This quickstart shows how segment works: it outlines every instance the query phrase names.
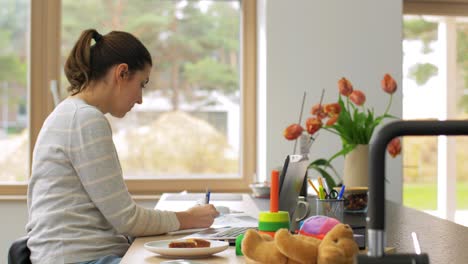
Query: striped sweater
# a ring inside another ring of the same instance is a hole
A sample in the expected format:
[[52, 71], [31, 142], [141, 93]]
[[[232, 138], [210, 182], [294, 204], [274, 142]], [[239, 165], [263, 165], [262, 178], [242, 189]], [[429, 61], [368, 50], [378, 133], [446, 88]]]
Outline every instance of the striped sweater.
[[96, 108], [77, 98], [68, 98], [58, 105], [46, 120], [39, 134], [33, 153], [32, 175], [28, 189], [28, 203], [29, 219], [26, 227], [29, 237], [28, 246], [31, 251], [31, 262], [36, 263], [71, 263], [92, 260], [107, 255], [124, 255], [129, 246], [126, 236], [139, 236], [159, 234], [178, 229], [180, 225], [174, 212], [146, 209], [136, 204], [132, 199], [123, 180], [122, 171], [112, 138], [111, 128], [105, 116]]

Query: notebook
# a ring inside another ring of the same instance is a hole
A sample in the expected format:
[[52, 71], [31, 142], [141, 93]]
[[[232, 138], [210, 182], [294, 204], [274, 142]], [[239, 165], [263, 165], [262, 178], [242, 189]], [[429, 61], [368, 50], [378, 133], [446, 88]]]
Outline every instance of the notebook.
[[258, 219], [252, 216], [242, 213], [236, 213], [232, 214], [225, 214], [220, 216], [216, 218], [212, 227], [203, 230], [189, 235], [183, 238], [198, 238], [210, 240], [220, 240], [229, 242], [231, 244], [235, 244], [235, 241], [238, 235], [245, 233], [249, 229], [257, 229], [258, 223]]

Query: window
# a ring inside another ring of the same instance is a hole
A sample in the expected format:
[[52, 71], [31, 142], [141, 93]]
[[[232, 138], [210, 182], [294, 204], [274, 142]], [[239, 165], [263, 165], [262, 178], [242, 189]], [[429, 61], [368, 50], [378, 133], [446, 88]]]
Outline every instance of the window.
[[[59, 93], [62, 99], [67, 96], [67, 82], [63, 72], [63, 65], [69, 52], [82, 30], [93, 27], [104, 34], [114, 30], [121, 30], [133, 33], [146, 45], [152, 55], [154, 64], [150, 82], [145, 91], [142, 105], [138, 105], [122, 119], [108, 117], [113, 129], [114, 138], [129, 189], [132, 193], [153, 194], [164, 191], [204, 191], [207, 186], [214, 191], [246, 191], [255, 171], [255, 126], [256, 44], [255, 1], [228, 0], [224, 1], [207, 0], [193, 1], [90, 1], [54, 0], [43, 6], [32, 6], [32, 15], [35, 11], [55, 15], [56, 23], [45, 21], [48, 38], [43, 37], [43, 42], [58, 40], [57, 50], [51, 50], [45, 43], [41, 54], [53, 63], [58, 62], [51, 71], [56, 77], [42, 77], [42, 90], [47, 92], [45, 96], [31, 94], [32, 99], [43, 103], [42, 116], [30, 118], [41, 123], [52, 108], [53, 104], [49, 88], [51, 80], [59, 80]], [[83, 20], [83, 13], [96, 15], [87, 15], [87, 19]], [[32, 31], [32, 41], [36, 32]]]
[[[404, 32], [403, 49], [404, 55], [403, 76], [403, 119], [468, 119], [467, 94], [468, 88], [468, 61], [466, 50], [468, 46], [468, 18], [459, 16], [421, 15], [404, 15]], [[428, 211], [443, 218], [455, 221], [461, 224], [468, 225], [466, 214], [468, 207], [468, 168], [465, 161], [468, 157], [468, 137], [445, 137], [406, 137], [403, 142], [404, 160], [404, 178], [403, 199], [405, 205]]]
[[10, 183], [15, 182], [27, 182], [28, 168], [27, 156], [28, 150], [28, 113], [27, 106], [28, 102], [27, 93], [27, 72], [29, 60], [28, 53], [29, 22], [30, 18], [29, 13], [30, 8], [28, 0], [9, 0], [3, 2], [0, 8], [1, 15], [0, 18], [0, 150], [0, 182]]

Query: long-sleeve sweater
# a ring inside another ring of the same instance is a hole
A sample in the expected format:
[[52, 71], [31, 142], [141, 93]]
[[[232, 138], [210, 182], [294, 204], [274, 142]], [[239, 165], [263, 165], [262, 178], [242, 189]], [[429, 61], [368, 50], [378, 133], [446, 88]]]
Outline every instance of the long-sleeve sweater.
[[120, 164], [112, 138], [111, 128], [103, 113], [94, 107], [77, 98], [68, 98], [58, 105], [46, 120], [39, 134], [33, 153], [32, 175], [28, 189], [28, 202], [29, 220], [26, 227], [29, 237], [28, 246], [31, 251], [31, 259], [33, 263], [72, 263], [96, 259], [106, 255], [114, 255], [123, 256], [130, 245], [125, 235], [138, 236], [160, 234], [178, 229], [180, 225], [174, 212], [153, 210], [139, 206], [132, 199], [124, 182]]

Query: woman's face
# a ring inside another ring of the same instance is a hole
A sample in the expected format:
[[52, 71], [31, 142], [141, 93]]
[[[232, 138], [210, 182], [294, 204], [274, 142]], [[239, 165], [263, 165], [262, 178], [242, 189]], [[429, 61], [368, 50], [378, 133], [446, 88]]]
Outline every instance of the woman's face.
[[123, 71], [119, 74], [123, 75], [120, 85], [116, 90], [118, 90], [114, 100], [113, 106], [110, 112], [113, 116], [121, 118], [125, 116], [125, 114], [131, 110], [136, 103], [141, 104], [142, 102], [142, 91], [145, 87], [149, 80], [150, 70], [151, 72], [151, 66], [147, 65], [144, 70], [134, 71], [136, 72], [131, 73], [127, 71]]

